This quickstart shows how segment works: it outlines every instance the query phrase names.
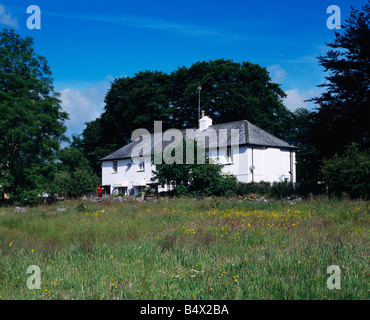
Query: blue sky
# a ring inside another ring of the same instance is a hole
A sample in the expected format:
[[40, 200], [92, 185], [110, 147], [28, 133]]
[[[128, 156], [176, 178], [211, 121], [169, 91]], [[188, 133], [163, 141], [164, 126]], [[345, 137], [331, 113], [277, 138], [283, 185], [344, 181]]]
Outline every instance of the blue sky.
[[[39, 0], [0, 0], [0, 28], [14, 28], [19, 35], [33, 37], [36, 52], [46, 57], [53, 73], [55, 89], [61, 93], [62, 108], [70, 114], [70, 120], [66, 122], [68, 135], [81, 133], [85, 122], [94, 120], [103, 110], [105, 96], [113, 78], [132, 75], [143, 70], [158, 70], [170, 73], [181, 66], [189, 66], [198, 61], [226, 58], [237, 62], [249, 61], [267, 68], [273, 80], [279, 83], [289, 96], [284, 103], [291, 110], [301, 107], [312, 108], [311, 104], [303, 101], [320, 93], [317, 85], [323, 83], [325, 74], [315, 58], [328, 50], [324, 43], [333, 41], [334, 31], [327, 28], [327, 8], [331, 5], [337, 5], [341, 10], [341, 22], [349, 15], [351, 5], [358, 9], [368, 1], [322, 0], [303, 1], [299, 0], [263, 1], [191, 1], [107, 0], [103, 1]], [[26, 23], [29, 16], [26, 12], [29, 5], [38, 5], [41, 10], [41, 30], [28, 30]]]

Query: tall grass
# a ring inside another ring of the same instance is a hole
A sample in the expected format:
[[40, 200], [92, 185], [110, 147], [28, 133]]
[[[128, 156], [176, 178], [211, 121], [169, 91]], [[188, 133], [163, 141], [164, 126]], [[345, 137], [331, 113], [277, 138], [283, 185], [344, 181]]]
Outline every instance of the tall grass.
[[[68, 202], [29, 208], [27, 214], [15, 215], [12, 208], [0, 208], [0, 299], [369, 299], [369, 233], [368, 202], [329, 200], [325, 198], [309, 199], [293, 206], [281, 201], [264, 203], [226, 199], [184, 199], [162, 200], [149, 203], [92, 203]], [[38, 265], [42, 272], [41, 289], [27, 289], [26, 282], [29, 276], [26, 272], [29, 265]], [[341, 271], [341, 289], [328, 290], [326, 282], [329, 276], [326, 272], [329, 265], [338, 265]], [[57, 211], [58, 206], [67, 210], [62, 213]]]

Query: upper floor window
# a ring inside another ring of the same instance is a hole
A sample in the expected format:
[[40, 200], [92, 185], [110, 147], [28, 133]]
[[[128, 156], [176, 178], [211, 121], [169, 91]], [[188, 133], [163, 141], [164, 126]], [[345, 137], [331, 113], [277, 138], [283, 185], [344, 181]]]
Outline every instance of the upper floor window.
[[209, 163], [210, 153], [208, 147], [205, 151], [205, 163]]
[[145, 171], [145, 162], [143, 158], [141, 161], [140, 159], [140, 162], [138, 166], [138, 171]]
[[117, 169], [118, 165], [117, 164], [117, 160], [113, 160], [115, 161], [112, 161], [112, 173], [117, 173]]
[[226, 159], [227, 163], [232, 163], [233, 161], [233, 153], [230, 145], [229, 147], [228, 145], [227, 150], [227, 155]]

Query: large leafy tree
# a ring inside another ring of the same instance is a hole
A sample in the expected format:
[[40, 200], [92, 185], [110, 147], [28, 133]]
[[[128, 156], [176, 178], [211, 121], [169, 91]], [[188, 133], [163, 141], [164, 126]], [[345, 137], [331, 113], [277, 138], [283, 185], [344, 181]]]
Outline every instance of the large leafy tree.
[[106, 96], [104, 112], [100, 117], [88, 123], [82, 134], [83, 151], [97, 174], [100, 170], [100, 166], [99, 159], [119, 148], [131, 141], [131, 134], [135, 129], [144, 128], [153, 131], [154, 120], [162, 120], [165, 126], [169, 127], [171, 117], [169, 104], [170, 76], [162, 72], [154, 71], [144, 71], [136, 74], [132, 77], [123, 77], [114, 80], [109, 91]]
[[104, 157], [117, 148], [117, 144], [113, 141], [109, 142], [106, 141], [101, 127], [101, 117], [87, 123], [85, 128], [81, 136], [82, 143], [81, 144], [82, 149], [85, 156], [93, 170], [97, 174], [101, 173], [101, 168], [99, 160]]
[[305, 126], [300, 134], [303, 145], [304, 157], [300, 170], [306, 183], [307, 191], [318, 191], [322, 188], [316, 183], [320, 179], [321, 165], [325, 159], [330, 159], [336, 154], [342, 154], [354, 143], [361, 151], [370, 148], [370, 125], [369, 121], [370, 115], [370, 1], [361, 10], [351, 9], [350, 15], [342, 26], [340, 31], [335, 32], [333, 42], [326, 44], [329, 48], [326, 54], [318, 57], [319, 64], [323, 67], [326, 74], [326, 82], [318, 86], [326, 89], [324, 93], [310, 101], [317, 103], [317, 109], [307, 117]]
[[315, 157], [317, 153], [316, 147], [310, 143], [311, 132], [310, 130], [313, 124], [312, 112], [304, 108], [299, 108], [281, 120], [281, 121], [285, 130], [281, 137], [285, 141], [300, 148], [297, 153], [297, 181], [299, 181], [301, 186], [300, 191], [305, 193], [314, 191], [310, 182], [312, 178], [317, 176], [317, 161]]
[[272, 133], [278, 135], [282, 132], [281, 121], [289, 112], [282, 103], [285, 93], [278, 84], [272, 82], [267, 69], [249, 62], [240, 63], [222, 59], [194, 63], [190, 68], [182, 67], [172, 73], [173, 81], [172, 80], [171, 100], [174, 110], [174, 123], [177, 127], [188, 126], [198, 127], [198, 93], [197, 88], [201, 86], [200, 105], [212, 119], [215, 124], [246, 119]]
[[330, 49], [325, 55], [319, 57], [319, 63], [327, 73], [326, 82], [319, 86], [327, 89], [322, 95], [313, 99], [318, 106], [317, 112], [314, 116], [314, 125], [312, 129], [312, 144], [318, 147], [321, 157], [332, 157], [335, 153], [343, 151], [354, 142], [362, 149], [370, 148], [370, 28], [370, 1], [360, 10], [355, 10], [352, 6], [350, 15], [345, 21], [341, 32], [335, 32], [334, 42], [327, 44]]
[[33, 189], [47, 189], [50, 182], [55, 172], [55, 153], [59, 149], [61, 141], [65, 138], [64, 134], [66, 129], [64, 123], [68, 116], [61, 108], [58, 94], [54, 91], [52, 74], [45, 58], [35, 53], [33, 46], [33, 39], [29, 37], [23, 38], [11, 30], [4, 29], [0, 34], [0, 155], [0, 184], [4, 192], [9, 192], [16, 196]]
[[101, 118], [101, 129], [104, 136], [104, 141], [120, 146], [130, 142], [132, 131], [138, 128], [145, 128], [149, 130], [153, 130], [154, 120], [161, 120], [168, 124], [171, 114], [171, 110], [169, 106], [169, 94], [170, 78], [166, 73], [155, 71], [146, 71], [135, 74], [133, 78], [127, 77], [119, 78], [114, 81], [105, 99], [105, 108]]
[[83, 194], [95, 192], [97, 186], [101, 183], [101, 179], [93, 171], [88, 160], [85, 156], [82, 149], [82, 141], [80, 137], [76, 135], [72, 135], [72, 141], [70, 141], [70, 145], [60, 149], [57, 153], [58, 163], [57, 161], [58, 172], [54, 179], [53, 184], [56, 191], [65, 193], [69, 196], [74, 197], [79, 196]]

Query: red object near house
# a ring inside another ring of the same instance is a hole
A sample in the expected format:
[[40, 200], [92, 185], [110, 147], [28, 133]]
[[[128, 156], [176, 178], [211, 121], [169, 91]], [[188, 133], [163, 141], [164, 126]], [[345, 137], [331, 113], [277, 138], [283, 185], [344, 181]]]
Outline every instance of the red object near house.
[[97, 189], [96, 196], [98, 197], [102, 197], [102, 186], [98, 186]]

